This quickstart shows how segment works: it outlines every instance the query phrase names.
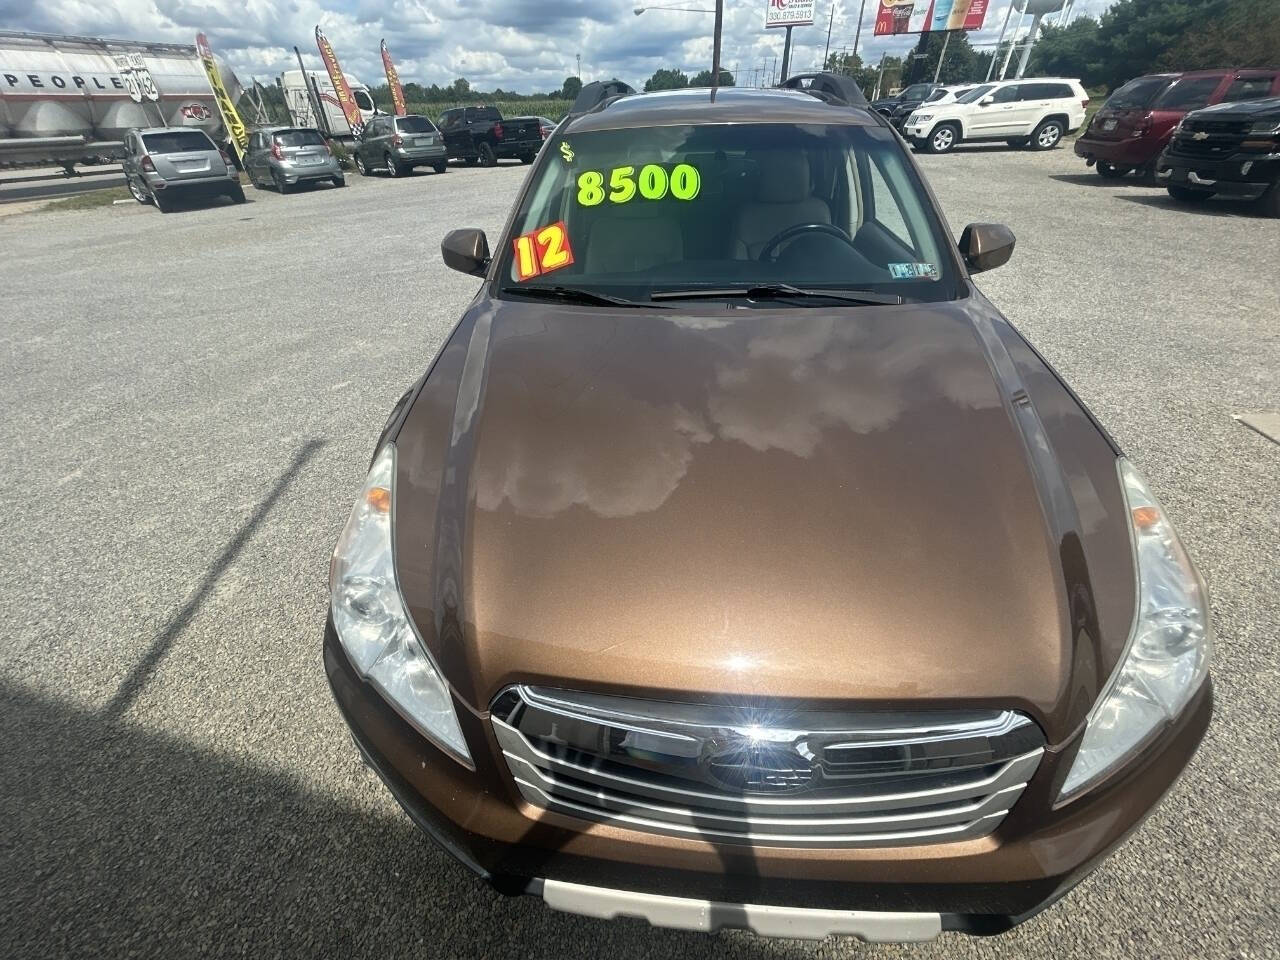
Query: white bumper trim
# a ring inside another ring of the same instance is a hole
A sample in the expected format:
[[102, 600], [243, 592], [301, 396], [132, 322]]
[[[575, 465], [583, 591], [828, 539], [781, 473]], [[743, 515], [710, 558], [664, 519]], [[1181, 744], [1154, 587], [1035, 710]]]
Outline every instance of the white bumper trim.
[[543, 896], [547, 905], [556, 910], [609, 920], [622, 916], [643, 918], [654, 926], [711, 933], [722, 928], [748, 929], [760, 936], [819, 940], [831, 935], [853, 936], [867, 942], [931, 941], [942, 931], [940, 914], [829, 910], [747, 904], [732, 904], [596, 887], [548, 879], [543, 882]]

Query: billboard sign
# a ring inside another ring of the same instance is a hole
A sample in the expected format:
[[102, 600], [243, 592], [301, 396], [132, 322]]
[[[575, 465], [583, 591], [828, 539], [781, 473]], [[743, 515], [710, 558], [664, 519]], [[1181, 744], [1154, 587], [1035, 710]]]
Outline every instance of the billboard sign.
[[989, 0], [879, 0], [874, 32], [875, 36], [964, 30], [968, 31], [982, 29]]
[[765, 28], [788, 27], [810, 25], [814, 22], [815, 0], [767, 0], [765, 24]]

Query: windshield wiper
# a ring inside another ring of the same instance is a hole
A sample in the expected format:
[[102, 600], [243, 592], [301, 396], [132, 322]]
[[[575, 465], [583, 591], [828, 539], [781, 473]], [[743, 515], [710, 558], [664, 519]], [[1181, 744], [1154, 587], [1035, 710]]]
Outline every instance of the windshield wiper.
[[633, 307], [650, 307], [654, 305], [579, 288], [558, 285], [553, 287], [541, 286], [507, 286], [498, 291], [503, 294], [556, 300], [567, 303], [591, 305], [611, 305]]
[[896, 294], [887, 294], [869, 290], [804, 288], [785, 283], [765, 283], [745, 287], [727, 288], [692, 288], [684, 290], [666, 290], [653, 292], [650, 298], [655, 301], [695, 299], [745, 298], [751, 300], [801, 299], [824, 299], [864, 305], [895, 305], [903, 303], [903, 298]]

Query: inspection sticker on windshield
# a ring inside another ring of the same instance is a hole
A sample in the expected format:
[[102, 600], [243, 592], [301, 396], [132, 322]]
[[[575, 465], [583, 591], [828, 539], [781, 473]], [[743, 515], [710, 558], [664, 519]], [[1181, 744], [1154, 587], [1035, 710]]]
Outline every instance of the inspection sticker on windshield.
[[893, 279], [937, 279], [938, 275], [937, 267], [931, 263], [918, 263], [889, 263], [888, 268]]
[[516, 237], [514, 241], [515, 265], [518, 280], [523, 281], [574, 264], [574, 258], [564, 222], [560, 221]]

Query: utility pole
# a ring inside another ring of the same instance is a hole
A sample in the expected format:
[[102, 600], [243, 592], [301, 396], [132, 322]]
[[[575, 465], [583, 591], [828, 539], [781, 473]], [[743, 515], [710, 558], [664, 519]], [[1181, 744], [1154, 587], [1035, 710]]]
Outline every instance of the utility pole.
[[576, 75], [579, 80], [581, 80], [581, 55], [576, 53]]
[[938, 83], [940, 73], [947, 50], [952, 31], [948, 30], [945, 33], [943, 46], [934, 75], [933, 82]]
[[857, 56], [859, 44], [861, 27], [865, 11], [866, 0], [862, 0], [859, 15], [858, 21], [855, 33], [855, 41], [853, 47], [853, 56]]
[[787, 26], [785, 36], [783, 58], [781, 72], [781, 76], [779, 82], [784, 82], [787, 78], [790, 64], [792, 41], [792, 26]]
[[719, 84], [720, 76], [721, 49], [723, 18], [723, 0], [716, 0], [713, 33], [713, 55], [711, 96], [713, 100]]
[[821, 70], [825, 71], [827, 68], [827, 62], [829, 55], [831, 34], [833, 25], [834, 15], [836, 8], [836, 4], [833, 0], [830, 13], [828, 29], [822, 63]]

